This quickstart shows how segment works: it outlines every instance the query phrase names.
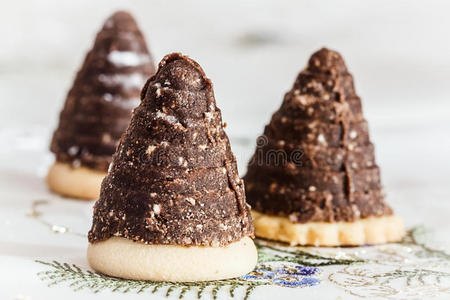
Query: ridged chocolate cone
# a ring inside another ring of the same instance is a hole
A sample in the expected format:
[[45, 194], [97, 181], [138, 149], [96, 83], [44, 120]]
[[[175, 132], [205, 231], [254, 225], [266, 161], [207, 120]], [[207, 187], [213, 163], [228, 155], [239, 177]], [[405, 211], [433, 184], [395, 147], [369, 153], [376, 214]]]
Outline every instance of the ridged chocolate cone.
[[266, 215], [286, 217], [293, 223], [322, 222], [352, 222], [363, 218], [384, 216], [393, 214], [390, 207], [385, 203], [380, 178], [379, 169], [375, 161], [373, 145], [370, 140], [367, 123], [363, 116], [360, 99], [355, 91], [352, 77], [339, 53], [323, 48], [312, 55], [305, 70], [299, 74], [292, 89], [286, 94], [279, 110], [274, 113], [270, 122], [265, 128], [263, 136], [259, 138], [256, 151], [248, 167], [248, 172], [244, 178], [248, 203], [257, 211]]
[[70, 164], [74, 167], [83, 166], [98, 171], [106, 172], [121, 136], [128, 126], [133, 108], [139, 104], [139, 97], [140, 91], [147, 78], [155, 73], [154, 63], [143, 36], [132, 16], [128, 12], [119, 11], [108, 18], [102, 28], [98, 33], [93, 47], [88, 53], [81, 68], [77, 74], [72, 87], [68, 93], [64, 107], [61, 112], [58, 128], [55, 130], [51, 144], [51, 151], [55, 153], [57, 161]]
[[223, 129], [221, 111], [216, 105], [212, 84], [198, 64], [190, 58], [175, 53], [166, 56], [160, 63], [157, 73], [148, 80], [141, 94], [142, 103], [135, 110], [129, 127], [123, 136], [114, 158], [108, 176], [103, 180], [100, 198], [95, 204], [92, 230], [88, 233], [90, 243], [95, 243], [113, 237], [120, 237], [148, 244], [161, 244], [191, 246], [224, 246], [253, 234], [253, 227], [249, 207], [246, 203], [243, 183], [238, 175], [235, 158], [231, 151], [229, 141]]

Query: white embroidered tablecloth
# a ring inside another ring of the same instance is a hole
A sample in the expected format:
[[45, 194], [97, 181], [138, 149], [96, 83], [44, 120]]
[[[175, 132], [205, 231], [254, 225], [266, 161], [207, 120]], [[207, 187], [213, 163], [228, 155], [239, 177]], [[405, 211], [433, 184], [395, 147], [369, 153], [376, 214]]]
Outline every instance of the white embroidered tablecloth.
[[[86, 234], [90, 227], [93, 203], [62, 198], [48, 192], [44, 180], [45, 172], [52, 158], [47, 149], [48, 134], [51, 129], [4, 130], [0, 132], [0, 138], [9, 144], [9, 149], [2, 149], [0, 171], [0, 278], [2, 299], [77, 299], [81, 297], [91, 299], [256, 299], [354, 299], [364, 298], [397, 299], [450, 299], [450, 243], [448, 227], [437, 226], [448, 222], [449, 203], [441, 202], [449, 198], [445, 189], [431, 193], [434, 198], [425, 198], [422, 190], [401, 188], [397, 191], [390, 191], [389, 201], [394, 204], [396, 212], [404, 217], [411, 230], [403, 242], [389, 245], [342, 248], [288, 247], [284, 245], [258, 240], [259, 262], [254, 272], [237, 279], [198, 284], [162, 283], [124, 280], [103, 276], [92, 272], [87, 263], [85, 256], [87, 244]], [[246, 151], [249, 143], [232, 140], [235, 152]], [[406, 197], [409, 201], [397, 201]]]

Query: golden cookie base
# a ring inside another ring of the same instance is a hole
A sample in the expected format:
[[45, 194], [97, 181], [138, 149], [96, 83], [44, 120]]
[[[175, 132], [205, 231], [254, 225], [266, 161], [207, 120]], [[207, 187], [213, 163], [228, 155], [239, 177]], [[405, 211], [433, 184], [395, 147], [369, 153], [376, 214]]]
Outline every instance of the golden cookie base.
[[102, 172], [83, 167], [74, 168], [68, 163], [55, 162], [49, 170], [47, 177], [47, 183], [51, 191], [60, 194], [64, 196], [87, 200], [95, 200], [99, 198], [101, 184], [103, 179], [107, 174], [106, 172]]
[[333, 246], [357, 246], [367, 244], [381, 244], [400, 241], [405, 234], [405, 230], [403, 220], [399, 217], [393, 215], [377, 217], [371, 217], [358, 220], [354, 222], [344, 222], [328, 223], [324, 222], [294, 223], [285, 217], [271, 216], [253, 210], [252, 213], [255, 229], [255, 236], [278, 241], [286, 242], [292, 245]]

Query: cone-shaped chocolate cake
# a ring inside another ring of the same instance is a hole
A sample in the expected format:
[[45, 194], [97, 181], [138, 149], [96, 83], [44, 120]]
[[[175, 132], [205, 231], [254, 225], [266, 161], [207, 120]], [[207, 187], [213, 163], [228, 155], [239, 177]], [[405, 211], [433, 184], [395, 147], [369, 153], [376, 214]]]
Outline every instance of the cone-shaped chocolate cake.
[[49, 171], [47, 181], [51, 190], [64, 195], [84, 199], [98, 199], [101, 182], [105, 175], [121, 136], [128, 126], [131, 116], [132, 109], [138, 105], [140, 91], [147, 78], [155, 73], [155, 68], [153, 60], [147, 48], [144, 38], [135, 21], [129, 13], [120, 11], [108, 18], [97, 36], [93, 47], [88, 53], [81, 68], [77, 74], [72, 87], [68, 93], [64, 107], [61, 112], [58, 128], [55, 130], [51, 144], [51, 151], [55, 153], [56, 161]]
[[374, 157], [374, 147], [369, 138], [367, 123], [363, 116], [360, 99], [355, 92], [352, 77], [339, 53], [326, 49], [321, 49], [310, 58], [307, 68], [299, 74], [292, 89], [287, 93], [279, 110], [273, 114], [271, 121], [265, 128], [264, 135], [258, 139], [256, 151], [248, 166], [248, 171], [244, 178], [248, 202], [252, 206], [255, 226], [255, 234], [261, 237], [288, 242], [292, 244], [326, 246], [373, 244], [400, 240], [404, 232], [403, 224], [400, 218], [393, 215], [389, 206], [385, 203], [380, 178], [380, 173]]
[[175, 53], [168, 55], [161, 61], [157, 73], [147, 81], [141, 94], [141, 104], [135, 110], [129, 127], [122, 137], [108, 175], [103, 181], [100, 198], [95, 204], [92, 229], [89, 233], [88, 261], [96, 271], [123, 278], [165, 281], [198, 281], [230, 278], [245, 274], [254, 268], [257, 258], [256, 249], [251, 238], [253, 234], [253, 226], [249, 207], [246, 203], [243, 182], [238, 175], [235, 158], [231, 151], [229, 141], [223, 129], [221, 112], [216, 106], [212, 84], [198, 64], [187, 57]]

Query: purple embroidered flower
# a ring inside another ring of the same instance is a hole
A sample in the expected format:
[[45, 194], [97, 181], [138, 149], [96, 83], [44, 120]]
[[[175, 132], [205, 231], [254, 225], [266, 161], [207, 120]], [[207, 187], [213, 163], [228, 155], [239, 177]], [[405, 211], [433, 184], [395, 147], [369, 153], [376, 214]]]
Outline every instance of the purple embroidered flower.
[[291, 276], [293, 277], [285, 278], [274, 278], [273, 281], [275, 284], [287, 287], [311, 286], [315, 285], [319, 283], [319, 280], [316, 278], [309, 278], [305, 277], [303, 278], [296, 276]]
[[310, 276], [316, 275], [319, 271], [319, 269], [314, 267], [309, 267], [297, 266], [293, 267], [286, 266], [273, 270], [269, 267], [261, 267], [256, 269], [248, 274], [240, 277], [245, 280], [256, 281], [261, 281], [287, 287], [291, 287], [310, 286], [315, 285], [319, 283], [319, 279], [311, 277]]
[[303, 267], [304, 266], [295, 266], [295, 267], [298, 271], [300, 275], [307, 276], [311, 276], [317, 274], [319, 271], [319, 269], [315, 267], [311, 267], [307, 266]]

